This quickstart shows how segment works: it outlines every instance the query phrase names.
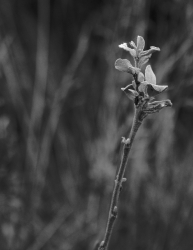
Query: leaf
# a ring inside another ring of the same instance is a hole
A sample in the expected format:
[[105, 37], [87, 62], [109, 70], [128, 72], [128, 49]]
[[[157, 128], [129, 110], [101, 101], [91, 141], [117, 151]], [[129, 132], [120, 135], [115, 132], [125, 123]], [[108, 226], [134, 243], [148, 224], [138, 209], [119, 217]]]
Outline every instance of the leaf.
[[146, 85], [148, 86], [147, 91], [148, 95], [152, 97], [153, 96], [155, 96], [161, 93], [167, 89], [169, 87], [165, 85], [166, 86], [161, 85], [163, 86], [151, 84]]
[[120, 59], [120, 58], [116, 60], [115, 63], [115, 68], [120, 71], [127, 72], [131, 73], [131, 69], [130, 69], [132, 66], [129, 60], [125, 59]]
[[145, 41], [143, 37], [142, 36], [138, 36], [137, 39], [137, 50], [142, 51], [143, 51], [143, 50], [145, 46]]
[[167, 100], [155, 101], [148, 104], [151, 108], [152, 105], [158, 105], [159, 104], [162, 108], [165, 107], [172, 106], [172, 102], [168, 99]]
[[144, 64], [148, 62], [150, 57], [151, 57], [152, 54], [149, 55], [140, 57], [139, 63], [139, 67], [140, 67]]
[[140, 71], [137, 77], [137, 79], [139, 82], [143, 82], [144, 80], [144, 74], [141, 72]]
[[138, 96], [139, 95], [137, 91], [135, 91], [132, 84], [129, 85], [124, 88], [121, 88], [122, 92], [123, 90], [124, 92], [127, 96], [129, 99], [134, 100], [136, 96]]
[[148, 82], [144, 81], [145, 82], [141, 82], [138, 88], [139, 92], [141, 92], [146, 96], [147, 96], [147, 92]]
[[130, 52], [131, 56], [136, 57], [136, 53], [135, 49], [132, 49], [127, 46], [127, 43], [122, 43], [124, 44], [120, 44], [119, 47], [125, 50]]
[[140, 54], [142, 56], [149, 55], [157, 51], [160, 51], [160, 48], [159, 47], [151, 46], [149, 50], [142, 51]]
[[132, 41], [131, 40], [130, 44], [132, 47], [136, 49], [137, 48], [136, 44]]
[[164, 100], [160, 101], [157, 101], [149, 103], [148, 104], [146, 108], [142, 110], [149, 114], [156, 113], [154, 112], [158, 112], [162, 109], [166, 107], [171, 107], [172, 105], [171, 101], [169, 100]]
[[134, 81], [132, 81], [132, 85], [135, 90], [136, 90], [137, 86], [136, 87], [136, 82]]
[[150, 65], [148, 65], [145, 70], [145, 75], [146, 81], [147, 81], [151, 84], [157, 85], [156, 84], [156, 77]]
[[116, 60], [115, 63], [115, 68], [120, 71], [126, 72], [135, 75], [133, 74], [138, 74], [140, 71], [140, 69], [132, 66], [129, 60], [125, 59], [120, 59], [120, 58]]
[[131, 56], [135, 58], [136, 56], [136, 50], [134, 49], [130, 49], [129, 51], [131, 55]]

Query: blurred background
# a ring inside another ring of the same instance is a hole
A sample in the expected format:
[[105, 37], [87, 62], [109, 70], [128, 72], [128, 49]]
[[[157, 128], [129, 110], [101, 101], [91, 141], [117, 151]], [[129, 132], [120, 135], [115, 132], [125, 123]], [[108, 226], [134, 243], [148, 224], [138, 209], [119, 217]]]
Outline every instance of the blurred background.
[[169, 85], [168, 92], [160, 95], [159, 99], [171, 99], [173, 107], [162, 110], [159, 114], [148, 116], [139, 130], [130, 155], [126, 176], [127, 180], [121, 193], [119, 211], [109, 248], [115, 250], [193, 250], [193, 82], [193, 0], [78, 0], [0, 0], [0, 246], [1, 250], [91, 250], [103, 237], [107, 220], [109, 206], [117, 167], [120, 163], [121, 149], [121, 137], [129, 134], [133, 116], [133, 104], [120, 89], [131, 83], [132, 79], [129, 74], [119, 72], [114, 69], [114, 63], [117, 58], [130, 58], [130, 54], [117, 47], [124, 42], [135, 41], [138, 34], [146, 39], [146, 50], [151, 46], [161, 47], [161, 52], [153, 54], [150, 63], [157, 77], [158, 84]]

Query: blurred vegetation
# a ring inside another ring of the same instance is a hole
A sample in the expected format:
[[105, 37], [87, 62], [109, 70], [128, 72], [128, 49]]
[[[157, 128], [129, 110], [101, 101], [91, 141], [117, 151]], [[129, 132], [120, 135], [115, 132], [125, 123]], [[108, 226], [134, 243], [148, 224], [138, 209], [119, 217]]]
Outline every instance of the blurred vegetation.
[[118, 48], [118, 44], [134, 40], [138, 34], [145, 38], [147, 48], [152, 45], [162, 48], [161, 52], [154, 55], [150, 62], [157, 76], [158, 84], [169, 85], [168, 97], [173, 101], [173, 109], [166, 109], [159, 113], [148, 117], [139, 131], [132, 150], [126, 175], [127, 181], [124, 185], [118, 217], [109, 249], [131, 250], [171, 250], [193, 250], [193, 154], [193, 36], [193, 2], [188, 0], [137, 0], [133, 1], [121, 0], [81, 0], [77, 1], [57, 0], [0, 0], [0, 7], [0, 184], [0, 249], [37, 250], [43, 249], [80, 250], [93, 249], [95, 244], [103, 237], [106, 223], [110, 199], [117, 167], [120, 161], [121, 136], [127, 136], [130, 129], [133, 113], [132, 102], [119, 90], [131, 81], [129, 74], [121, 74], [114, 69], [114, 62], [118, 57], [127, 58], [129, 54]]

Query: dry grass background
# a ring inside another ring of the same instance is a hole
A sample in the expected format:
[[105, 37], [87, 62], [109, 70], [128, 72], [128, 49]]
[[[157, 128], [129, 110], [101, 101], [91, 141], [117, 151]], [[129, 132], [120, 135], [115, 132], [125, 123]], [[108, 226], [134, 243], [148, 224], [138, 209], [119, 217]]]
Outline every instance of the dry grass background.
[[137, 136], [132, 150], [126, 175], [127, 179], [122, 193], [120, 210], [109, 249], [130, 250], [148, 249], [155, 250], [189, 250], [193, 248], [193, 165], [192, 146], [193, 108], [193, 29], [193, 2], [186, 0], [160, 0], [110, 1], [83, 0], [77, 1], [55, 0], [0, 0], [0, 160], [0, 249], [37, 250], [43, 249], [78, 250], [93, 249], [96, 242], [103, 236], [116, 169], [120, 161], [120, 146], [121, 136], [127, 136], [130, 128], [133, 114], [132, 104], [121, 92], [120, 88], [127, 85], [131, 80], [127, 74], [121, 74], [114, 69], [114, 61], [119, 57], [130, 57], [123, 51], [118, 49], [118, 44], [136, 39], [137, 34], [144, 36], [148, 47], [154, 45], [161, 48], [161, 52], [153, 55], [150, 62], [156, 73], [159, 84], [169, 85], [168, 97], [173, 101], [173, 109], [167, 109], [146, 119]]

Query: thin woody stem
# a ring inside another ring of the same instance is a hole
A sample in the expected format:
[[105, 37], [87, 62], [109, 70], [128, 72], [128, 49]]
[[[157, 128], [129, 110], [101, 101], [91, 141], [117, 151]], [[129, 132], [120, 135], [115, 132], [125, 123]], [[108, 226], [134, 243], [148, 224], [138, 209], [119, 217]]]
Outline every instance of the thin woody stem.
[[115, 182], [114, 188], [111, 200], [111, 202], [108, 219], [106, 229], [104, 240], [101, 243], [98, 249], [99, 250], [106, 250], [108, 247], [114, 224], [115, 221], [117, 216], [118, 210], [118, 204], [120, 192], [122, 187], [122, 183], [124, 180], [124, 175], [128, 159], [129, 154], [133, 141], [138, 130], [142, 122], [144, 117], [143, 113], [140, 108], [136, 108], [136, 105], [135, 108], [135, 113], [132, 126], [129, 137], [128, 139], [123, 138], [123, 142], [124, 144], [121, 162]]

